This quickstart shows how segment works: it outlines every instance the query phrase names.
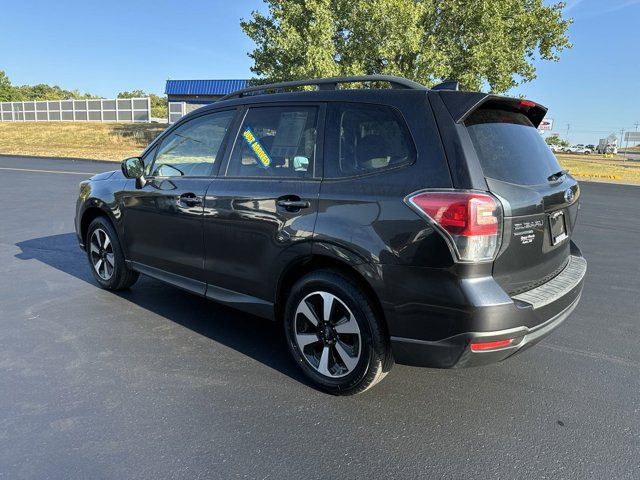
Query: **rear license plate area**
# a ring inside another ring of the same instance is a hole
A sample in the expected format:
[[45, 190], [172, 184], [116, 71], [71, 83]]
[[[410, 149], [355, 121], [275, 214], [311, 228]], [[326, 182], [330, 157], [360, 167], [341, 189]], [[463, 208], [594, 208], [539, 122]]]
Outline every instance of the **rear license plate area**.
[[551, 237], [551, 242], [553, 246], [558, 244], [567, 238], [567, 235], [564, 212], [560, 211], [556, 211], [549, 215], [549, 221]]

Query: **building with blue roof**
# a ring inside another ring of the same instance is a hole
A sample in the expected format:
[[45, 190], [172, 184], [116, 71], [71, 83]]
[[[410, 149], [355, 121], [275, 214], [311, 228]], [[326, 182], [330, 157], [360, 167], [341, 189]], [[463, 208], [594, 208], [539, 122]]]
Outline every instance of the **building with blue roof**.
[[248, 80], [244, 79], [218, 79], [216, 80], [167, 80], [165, 91], [168, 101], [168, 105], [169, 123], [173, 123], [187, 113], [204, 105], [212, 103], [228, 93], [244, 88], [248, 86]]

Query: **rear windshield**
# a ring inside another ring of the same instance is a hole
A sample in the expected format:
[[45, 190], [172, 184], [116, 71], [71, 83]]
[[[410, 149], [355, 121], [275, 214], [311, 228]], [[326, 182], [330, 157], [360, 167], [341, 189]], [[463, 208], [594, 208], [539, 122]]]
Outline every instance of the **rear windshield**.
[[472, 113], [465, 123], [481, 163], [485, 176], [491, 178], [511, 183], [526, 185], [535, 185], [547, 182], [550, 176], [559, 172], [561, 168], [556, 158], [531, 122], [523, 113], [489, 108], [481, 108]]

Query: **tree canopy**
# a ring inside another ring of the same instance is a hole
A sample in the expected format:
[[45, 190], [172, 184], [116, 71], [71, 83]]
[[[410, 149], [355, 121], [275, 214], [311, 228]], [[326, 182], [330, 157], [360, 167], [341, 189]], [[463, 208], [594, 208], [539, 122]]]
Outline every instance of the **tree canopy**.
[[568, 141], [564, 139], [560, 139], [559, 135], [558, 133], [554, 133], [544, 138], [546, 142], [549, 145], [557, 145], [563, 147], [569, 146], [569, 142]]
[[242, 30], [256, 43], [256, 48], [248, 55], [255, 61], [252, 70], [259, 78], [277, 81], [339, 75], [388, 74], [403, 76], [429, 86], [444, 79], [457, 79], [463, 89], [502, 92], [536, 77], [534, 59], [558, 61], [560, 51], [572, 47], [566, 34], [571, 21], [562, 17], [564, 2], [546, 5], [540, 0], [266, 0], [269, 13], [252, 12], [251, 19], [241, 21]]
[[52, 86], [44, 84], [13, 86], [10, 80], [4, 71], [0, 70], [0, 102], [15, 101], [49, 100], [84, 99], [97, 98], [101, 98], [87, 93], [81, 93], [77, 90], [65, 90], [58, 86]]
[[12, 86], [10, 81], [5, 72], [0, 70], [0, 102], [12, 101]]

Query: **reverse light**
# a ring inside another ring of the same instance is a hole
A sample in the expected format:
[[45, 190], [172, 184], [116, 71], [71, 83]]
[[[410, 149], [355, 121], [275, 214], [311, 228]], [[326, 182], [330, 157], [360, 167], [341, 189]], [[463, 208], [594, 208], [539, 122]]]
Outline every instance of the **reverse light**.
[[423, 191], [410, 195], [405, 202], [418, 213], [433, 223], [446, 239], [457, 260], [463, 262], [477, 262], [493, 260], [499, 249], [502, 220], [502, 209], [500, 203], [490, 194], [474, 192]]
[[497, 349], [506, 347], [511, 345], [514, 339], [503, 339], [501, 340], [492, 341], [484, 342], [479, 342], [471, 343], [470, 347], [472, 351], [484, 351]]

